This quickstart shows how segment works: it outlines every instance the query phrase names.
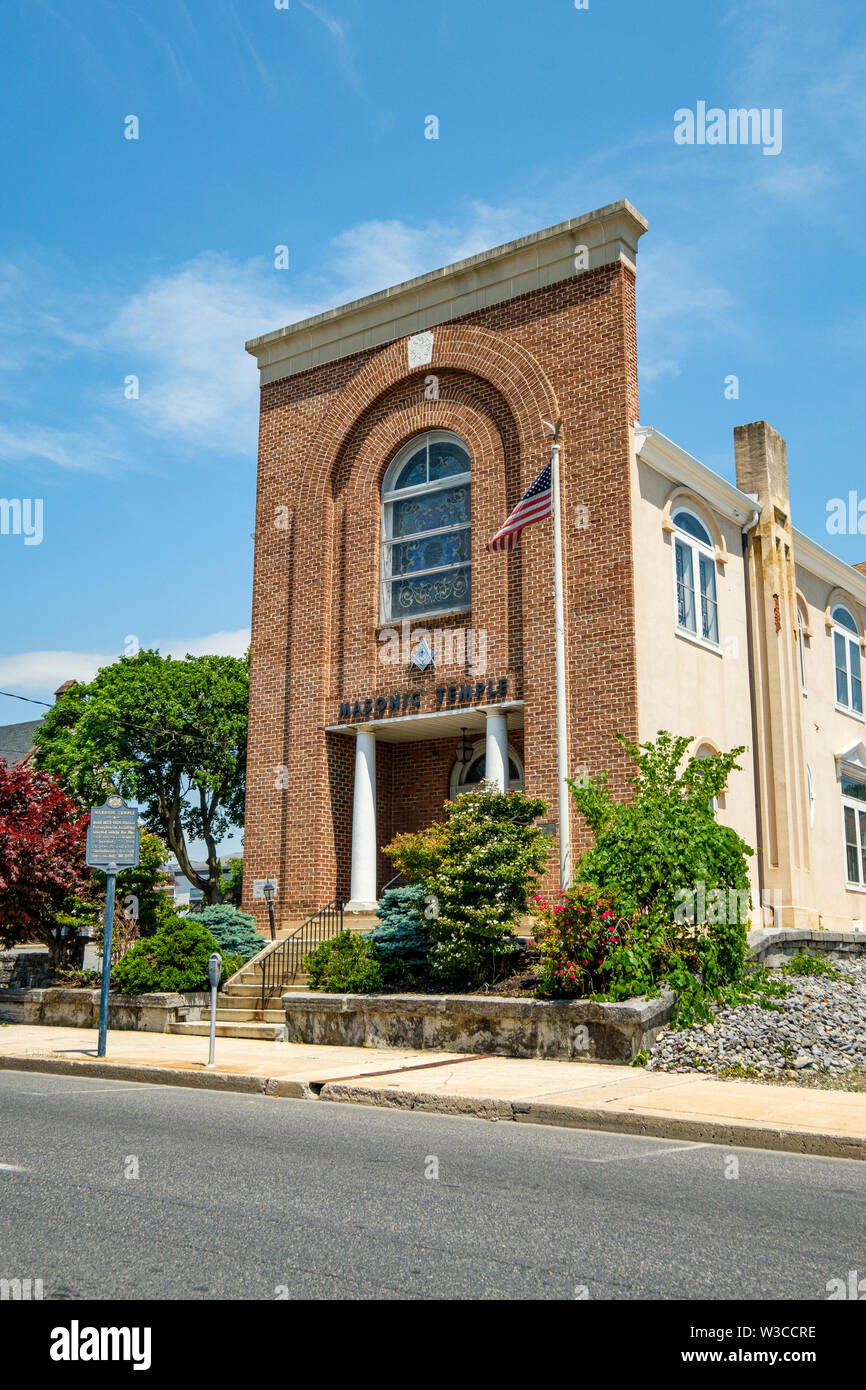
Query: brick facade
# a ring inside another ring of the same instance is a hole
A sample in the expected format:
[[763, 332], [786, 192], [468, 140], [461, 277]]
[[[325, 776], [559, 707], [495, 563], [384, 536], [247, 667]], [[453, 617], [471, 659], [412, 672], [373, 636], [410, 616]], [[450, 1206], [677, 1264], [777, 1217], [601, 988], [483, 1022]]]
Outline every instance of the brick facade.
[[[524, 760], [526, 791], [546, 797], [551, 821], [557, 815], [551, 521], [529, 527], [512, 555], [486, 553], [486, 543], [550, 455], [545, 420], [563, 419], [562, 491], [571, 769], [607, 770], [614, 790], [624, 792], [627, 768], [612, 732], [638, 737], [629, 476], [631, 423], [638, 418], [634, 272], [623, 258], [434, 327], [432, 361], [421, 369], [409, 368], [406, 336], [262, 386], [251, 657], [251, 694], [245, 848], [245, 907], [263, 913], [250, 897], [253, 879], [278, 874], [280, 916], [291, 921], [337, 895], [348, 898], [355, 738], [325, 729], [340, 723], [340, 702], [417, 690], [417, 713], [437, 710], [436, 689], [476, 681], [465, 662], [421, 672], [383, 663], [379, 606], [381, 485], [387, 466], [405, 442], [428, 429], [448, 429], [461, 437], [471, 456], [472, 611], [416, 621], [412, 628], [469, 627], [487, 635], [487, 679], [507, 679], [507, 699], [523, 701], [523, 728], [509, 734]], [[436, 818], [447, 795], [456, 739], [430, 738], [428, 725], [419, 741], [377, 744], [378, 844]], [[439, 399], [425, 400], [425, 379], [437, 375]], [[394, 871], [379, 853], [379, 889]], [[572, 833], [575, 853], [585, 842], [575, 815]], [[588, 508], [588, 527], [574, 524], [577, 507]], [[386, 722], [390, 710], [365, 720]]]

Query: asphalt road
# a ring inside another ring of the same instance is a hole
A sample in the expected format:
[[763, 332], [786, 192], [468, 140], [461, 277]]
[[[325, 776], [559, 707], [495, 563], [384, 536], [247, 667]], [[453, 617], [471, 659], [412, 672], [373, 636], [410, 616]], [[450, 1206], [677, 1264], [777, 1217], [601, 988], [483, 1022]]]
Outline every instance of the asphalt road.
[[388, 1110], [2, 1071], [0, 1077], [0, 1260], [0, 1278], [42, 1278], [45, 1299], [545, 1299], [827, 1299], [826, 1282], [866, 1268], [866, 1167], [863, 1163]]

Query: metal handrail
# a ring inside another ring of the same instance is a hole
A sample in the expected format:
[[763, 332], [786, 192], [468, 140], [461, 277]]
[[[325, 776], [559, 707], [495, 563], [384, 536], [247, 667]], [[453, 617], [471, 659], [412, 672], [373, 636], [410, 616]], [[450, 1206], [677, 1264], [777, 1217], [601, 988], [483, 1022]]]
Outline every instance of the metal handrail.
[[379, 896], [381, 897], [387, 890], [401, 878], [405, 880], [406, 876], [404, 871], [400, 871], [392, 877], [384, 886]]
[[275, 943], [274, 948], [263, 955], [258, 964], [262, 972], [261, 1007], [264, 1011], [266, 998], [282, 985], [294, 980], [305, 956], [325, 940], [331, 939], [343, 930], [343, 914], [344, 904], [339, 900], [333, 900], [306, 919], [303, 924], [282, 941]]

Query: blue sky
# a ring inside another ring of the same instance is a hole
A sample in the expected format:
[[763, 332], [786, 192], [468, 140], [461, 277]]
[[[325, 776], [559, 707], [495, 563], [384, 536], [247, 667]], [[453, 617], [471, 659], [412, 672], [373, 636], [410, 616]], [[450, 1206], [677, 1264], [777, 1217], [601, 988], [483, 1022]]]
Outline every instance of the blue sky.
[[[288, 10], [257, 0], [4, 0], [0, 85], [0, 496], [44, 499], [42, 544], [0, 534], [0, 689], [47, 700], [61, 679], [87, 676], [134, 641], [175, 651], [243, 651], [249, 628], [257, 414], [257, 374], [244, 339], [624, 196], [650, 220], [637, 265], [642, 418], [731, 478], [733, 425], [766, 417], [788, 440], [795, 523], [850, 561], [866, 558], [866, 537], [826, 535], [827, 500], [865, 487], [858, 427], [866, 353], [863, 228], [866, 133], [866, 12], [861, 4], [766, 0], [729, 7], [684, 0], [593, 0], [579, 12], [571, 0], [291, 0]], [[673, 139], [675, 110], [708, 106], [782, 108], [784, 146], [776, 157], [755, 146], [678, 146]], [[35, 716], [36, 708], [0, 696], [0, 724]], [[290, 246], [290, 269], [274, 269], [274, 246]], [[427, 115], [439, 117], [439, 140], [423, 138]], [[140, 399], [125, 400], [124, 379], [139, 377]], [[140, 139], [124, 139], [126, 116], [138, 116]], [[724, 398], [727, 375], [739, 376], [739, 400]]]

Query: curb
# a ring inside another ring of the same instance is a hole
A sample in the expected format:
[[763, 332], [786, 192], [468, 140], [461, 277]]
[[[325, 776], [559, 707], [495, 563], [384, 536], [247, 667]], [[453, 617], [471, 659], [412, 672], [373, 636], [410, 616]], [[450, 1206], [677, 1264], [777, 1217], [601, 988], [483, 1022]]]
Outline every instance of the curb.
[[605, 1107], [578, 1108], [541, 1102], [506, 1101], [494, 1098], [449, 1096], [354, 1086], [343, 1083], [326, 1083], [319, 1092], [320, 1100], [466, 1116], [493, 1121], [504, 1121], [610, 1132], [665, 1139], [710, 1143], [722, 1146], [756, 1148], [807, 1155], [866, 1160], [866, 1138], [837, 1133], [824, 1133], [793, 1127], [781, 1128], [758, 1124], [660, 1115], [637, 1111], [613, 1111]]
[[0, 1054], [0, 1069], [98, 1078], [156, 1085], [169, 1085], [199, 1089], [229, 1091], [286, 1098], [315, 1099], [316, 1093], [304, 1082], [282, 1078], [269, 1078], [248, 1074], [198, 1070], [95, 1061], [83, 1061], [46, 1057], [18, 1057]]
[[477, 1119], [590, 1130], [742, 1148], [754, 1148], [806, 1155], [866, 1161], [866, 1137], [709, 1119], [663, 1116], [636, 1111], [613, 1111], [604, 1107], [575, 1108], [543, 1102], [519, 1101], [373, 1088], [339, 1082], [312, 1083], [240, 1073], [214, 1072], [108, 1062], [0, 1055], [0, 1069], [98, 1078], [155, 1085], [167, 1085], [286, 1098], [328, 1101], [380, 1108], [464, 1116]]

